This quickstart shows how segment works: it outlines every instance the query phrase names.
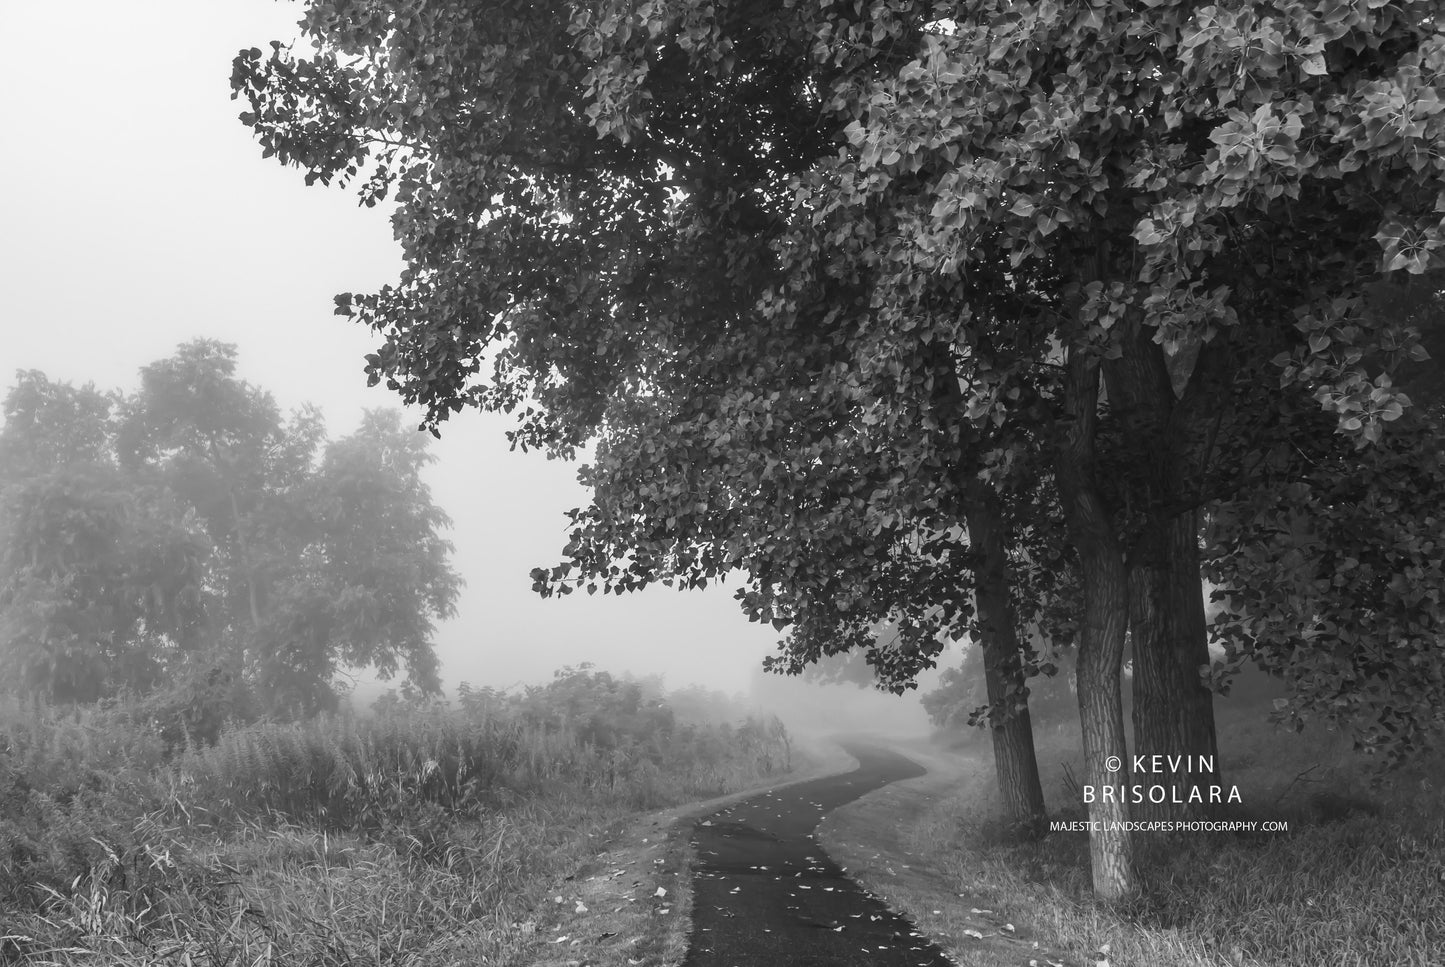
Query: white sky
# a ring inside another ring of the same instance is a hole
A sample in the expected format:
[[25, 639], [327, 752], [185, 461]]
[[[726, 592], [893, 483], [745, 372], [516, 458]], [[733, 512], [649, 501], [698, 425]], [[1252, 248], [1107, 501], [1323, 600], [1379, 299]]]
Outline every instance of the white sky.
[[[393, 279], [401, 263], [384, 212], [361, 209], [349, 193], [303, 186], [301, 173], [264, 159], [236, 117], [242, 105], [229, 99], [230, 60], [238, 49], [292, 36], [301, 4], [260, 0], [71, 0], [65, 3], [1, 3], [8, 42], [0, 69], [0, 394], [9, 389], [16, 369], [40, 369], [54, 378], [132, 389], [140, 366], [169, 354], [181, 342], [204, 335], [238, 344], [244, 377], [270, 390], [287, 409], [308, 400], [324, 408], [333, 437], [351, 431], [362, 408], [396, 404], [384, 389], [367, 390], [361, 368], [372, 341], [361, 328], [332, 315], [332, 296], [340, 291], [370, 291]], [[433, 450], [440, 458], [431, 475], [434, 498], [454, 517], [455, 564], [468, 582], [456, 619], [441, 628], [438, 645], [449, 690], [459, 681], [502, 686], [545, 679], [560, 665], [592, 661], [602, 668], [664, 673], [673, 685], [691, 681], [738, 691], [776, 639], [773, 631], [748, 624], [726, 590], [681, 594], [660, 588], [638, 595], [541, 601], [530, 591], [529, 569], [556, 563], [564, 538], [564, 510], [585, 501], [573, 467], [506, 450], [504, 420], [476, 413], [458, 414]]]

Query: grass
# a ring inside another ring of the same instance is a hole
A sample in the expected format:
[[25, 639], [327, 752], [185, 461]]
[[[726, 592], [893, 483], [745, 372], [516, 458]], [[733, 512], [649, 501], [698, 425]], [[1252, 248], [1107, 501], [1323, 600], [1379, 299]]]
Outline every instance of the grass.
[[490, 694], [462, 709], [418, 708], [371, 719], [335, 718], [290, 724], [262, 724], [226, 732], [215, 746], [194, 747], [172, 756], [123, 706], [66, 712], [34, 707], [0, 707], [0, 964], [350, 965], [534, 963], [560, 896], [608, 842], [649, 810], [775, 781], [793, 768], [788, 737], [771, 723], [751, 721], [739, 726], [675, 723], [655, 703], [608, 705], [621, 693], [609, 679], [572, 675], [560, 689], [509, 697]]
[[387, 964], [432, 961], [443, 948], [463, 947], [466, 963], [507, 963], [510, 952], [526, 939], [523, 924], [551, 877], [575, 863], [580, 834], [594, 818], [569, 816], [583, 825], [524, 815], [476, 829], [470, 837], [461, 835], [441, 860], [423, 860], [385, 845], [293, 827], [244, 829], [209, 848], [191, 847], [173, 831], [153, 832], [133, 855], [122, 853], [62, 891], [51, 891], [43, 908], [12, 922], [16, 960], [29, 963], [346, 964]]
[[[1096, 963], [1101, 949], [1112, 963], [1154, 965], [1268, 965], [1274, 967], [1337, 965], [1445, 965], [1445, 818], [1442, 814], [1439, 757], [1372, 786], [1367, 768], [1329, 735], [1298, 738], [1263, 725], [1235, 724], [1220, 728], [1226, 779], [1240, 786], [1244, 816], [1289, 821], [1288, 834], [1183, 834], [1144, 844], [1140, 859], [1145, 898], [1119, 907], [1098, 903], [1090, 896], [1086, 834], [1059, 833], [1037, 844], [1010, 843], [1002, 830], [988, 749], [931, 756], [932, 775], [880, 791], [833, 814], [821, 833], [830, 853], [954, 952], [977, 963], [1018, 963], [1020, 952], [1040, 963]], [[1077, 750], [1062, 741], [1041, 745], [1041, 770], [1056, 818], [1083, 818], [1082, 804], [1072, 802], [1064, 766], [1081, 775]], [[880, 837], [883, 817], [893, 817], [894, 827]]]

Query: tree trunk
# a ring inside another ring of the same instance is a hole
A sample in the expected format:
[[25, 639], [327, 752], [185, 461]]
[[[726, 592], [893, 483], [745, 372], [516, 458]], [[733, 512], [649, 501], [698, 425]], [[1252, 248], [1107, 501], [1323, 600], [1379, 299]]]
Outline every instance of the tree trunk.
[[1091, 826], [1090, 841], [1094, 893], [1104, 900], [1118, 900], [1133, 894], [1137, 889], [1132, 836], [1126, 825], [1131, 813], [1124, 790], [1130, 783], [1120, 680], [1128, 606], [1128, 581], [1121, 548], [1110, 513], [1105, 506], [1097, 485], [1095, 442], [1099, 393], [1099, 361], [1089, 351], [1074, 347], [1070, 350], [1064, 395], [1067, 423], [1056, 453], [1058, 483], [1067, 523], [1078, 553], [1084, 604], [1083, 625], [1077, 660], [1077, 680], [1086, 769], [1085, 797]]
[[1201, 681], [1200, 666], [1209, 664], [1199, 565], [1197, 511], [1180, 509], [1187, 503], [1190, 432], [1179, 409], [1162, 350], [1142, 328], [1126, 340], [1123, 358], [1107, 364], [1110, 400], [1128, 436], [1123, 452], [1133, 466], [1126, 482], [1139, 529], [1128, 550], [1134, 742], [1136, 759], [1144, 765], [1133, 780], [1147, 791], [1133, 812], [1140, 821], [1196, 818], [1211, 814], [1210, 791], [1219, 781], [1212, 694]]
[[1133, 642], [1133, 717], [1135, 757], [1142, 757], [1147, 767], [1134, 780], [1147, 787], [1160, 787], [1162, 802], [1148, 796], [1134, 811], [1140, 820], [1172, 820], [1210, 816], [1218, 811], [1211, 808], [1211, 789], [1219, 783], [1212, 694], [1202, 681], [1200, 669], [1209, 662], [1200, 578], [1195, 511], [1167, 521], [1151, 521], [1144, 539], [1150, 546], [1130, 568], [1131, 635]]
[[[1181, 706], [1178, 745], [1195, 758], [1192, 780], [1194, 786], [1205, 788], [1221, 784], [1213, 695], [1203, 676], [1204, 669], [1210, 664], [1199, 547], [1200, 518], [1197, 509], [1174, 516], [1169, 525], [1171, 592], [1169, 636], [1174, 663], [1182, 678], [1179, 690]], [[1216, 815], [1219, 811], [1217, 804], [1209, 803], [1207, 794], [1202, 815]]]
[[228, 494], [238, 548], [241, 558], [242, 569], [246, 579], [249, 610], [253, 631], [258, 630], [261, 620], [255, 577], [248, 545], [246, 541], [238, 504], [234, 490], [229, 490]]
[[989, 725], [992, 738], [998, 785], [1015, 833], [1025, 839], [1039, 839], [1046, 830], [1047, 815], [1039, 776], [1027, 699], [1023, 649], [1011, 595], [1008, 566], [1006, 526], [997, 496], [986, 486], [973, 487], [966, 514], [970, 541], [980, 560], [975, 573], [975, 606], [979, 625], [990, 714]]

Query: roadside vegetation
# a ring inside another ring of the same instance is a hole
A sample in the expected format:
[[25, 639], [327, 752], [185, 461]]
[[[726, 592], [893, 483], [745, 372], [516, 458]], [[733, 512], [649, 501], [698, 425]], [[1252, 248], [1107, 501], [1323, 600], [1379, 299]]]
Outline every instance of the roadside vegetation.
[[[1376, 760], [1356, 754], [1345, 737], [1315, 727], [1296, 734], [1267, 723], [1267, 704], [1220, 702], [1221, 767], [1226, 782], [1239, 786], [1241, 801], [1226, 818], [1288, 823], [1288, 832], [1192, 832], [1140, 835], [1139, 871], [1145, 889], [1129, 903], [1105, 903], [1092, 896], [1087, 833], [1057, 831], [1035, 842], [1012, 834], [1007, 809], [993, 780], [987, 736], [976, 730], [944, 732], [946, 750], [915, 750], [933, 774], [874, 794], [835, 813], [821, 831], [826, 848], [869, 887], [905, 913], [955, 954], [969, 963], [1145, 964], [1159, 967], [1373, 965], [1438, 965], [1445, 962], [1445, 758], [1437, 753], [1384, 773]], [[1087, 816], [1079, 784], [1082, 754], [1076, 731], [1039, 728], [1039, 766], [1052, 820], [1084, 820]], [[877, 832], [885, 816], [896, 826], [887, 836]]]
[[[788, 735], [776, 720], [706, 721], [681, 717], [651, 685], [584, 668], [562, 670], [550, 684], [515, 694], [464, 689], [456, 703], [390, 701], [372, 716], [328, 715], [290, 723], [259, 723], [224, 730], [214, 744], [187, 743], [170, 751], [158, 723], [142, 717], [144, 706], [118, 702], [64, 709], [11, 701], [0, 713], [0, 964], [279, 964], [518, 963], [517, 952], [539, 941], [537, 911], [555, 902], [549, 891], [598, 854], [610, 828], [643, 812], [748, 788], [785, 776], [796, 765]], [[741, 709], [715, 698], [710, 707], [738, 715]]]

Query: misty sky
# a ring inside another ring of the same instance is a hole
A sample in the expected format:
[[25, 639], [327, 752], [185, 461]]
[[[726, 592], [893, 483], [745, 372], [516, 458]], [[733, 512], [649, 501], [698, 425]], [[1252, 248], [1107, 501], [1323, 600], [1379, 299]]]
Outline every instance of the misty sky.
[[[362, 408], [400, 405], [383, 389], [366, 389], [361, 360], [372, 344], [366, 331], [332, 314], [332, 296], [340, 291], [370, 291], [395, 278], [401, 261], [384, 211], [361, 209], [346, 191], [303, 187], [301, 173], [261, 158], [229, 97], [230, 60], [238, 49], [292, 36], [302, 4], [262, 0], [6, 3], [7, 49], [0, 61], [0, 125], [6, 145], [0, 169], [0, 392], [8, 391], [16, 369], [40, 369], [54, 378], [132, 389], [139, 369], [192, 337], [213, 337], [238, 344], [243, 377], [272, 391], [285, 409], [310, 401], [324, 408], [333, 437], [351, 431]], [[507, 451], [502, 418], [466, 412], [456, 417], [432, 449], [439, 459], [430, 476], [434, 497], [454, 517], [455, 564], [467, 581], [456, 619], [442, 627], [437, 641], [448, 690], [461, 680], [500, 686], [545, 679], [558, 666], [589, 661], [614, 671], [663, 672], [672, 685], [691, 681], [738, 691], [777, 636], [745, 621], [727, 590], [682, 594], [659, 588], [639, 595], [542, 601], [530, 591], [529, 569], [556, 563], [565, 537], [563, 511], [585, 500], [572, 466]]]

